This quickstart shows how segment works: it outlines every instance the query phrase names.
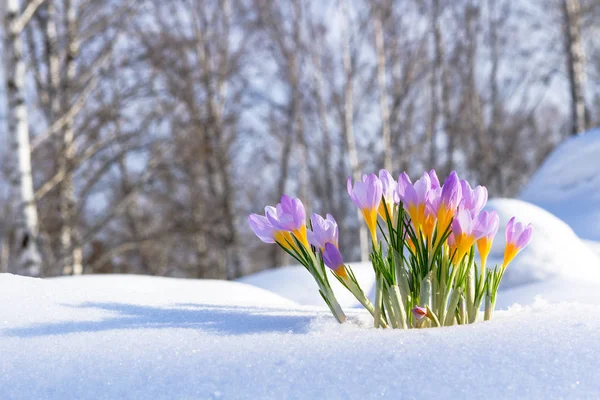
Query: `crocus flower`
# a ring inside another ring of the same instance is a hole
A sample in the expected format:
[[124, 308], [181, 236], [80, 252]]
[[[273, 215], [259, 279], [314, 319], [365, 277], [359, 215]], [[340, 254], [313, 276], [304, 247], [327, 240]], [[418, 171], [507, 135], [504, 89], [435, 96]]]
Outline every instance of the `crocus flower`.
[[281, 232], [291, 232], [295, 238], [307, 247], [309, 246], [307, 238], [306, 227], [306, 216], [304, 207], [301, 201], [297, 198], [293, 198], [287, 195], [283, 195], [279, 204], [277, 204], [275, 208], [272, 207], [266, 210], [266, 217], [271, 224]]
[[412, 186], [412, 182], [406, 172], [403, 172], [403, 173], [399, 175], [397, 183], [397, 197], [399, 201], [404, 202], [404, 198], [407, 186]]
[[[282, 231], [271, 223], [267, 217], [256, 214], [251, 214], [248, 218], [250, 227], [254, 233], [258, 236], [260, 240], [266, 243], [277, 243], [290, 250], [295, 246], [294, 241], [290, 233], [285, 231]], [[265, 215], [272, 214], [276, 216], [276, 209], [268, 205], [265, 209]]]
[[328, 213], [325, 218], [318, 214], [313, 214], [310, 219], [311, 220], [312, 230], [307, 230], [307, 236], [309, 243], [319, 249], [324, 250], [326, 243], [331, 243], [337, 247], [339, 235], [338, 226], [334, 218]]
[[434, 188], [433, 186], [427, 197], [425, 207], [425, 221], [424, 219], [422, 230], [425, 236], [425, 238], [429, 239], [433, 236], [433, 232], [437, 221], [437, 208], [440, 201], [442, 191], [441, 187]]
[[268, 221], [266, 217], [256, 214], [251, 214], [248, 218], [249, 223], [250, 227], [259, 239], [265, 243], [275, 243], [274, 236], [277, 229]]
[[515, 222], [515, 216], [508, 221], [505, 233], [506, 241], [504, 256], [503, 268], [506, 268], [507, 266], [522, 249], [528, 245], [532, 237], [533, 229], [531, 223], [526, 226], [519, 222]]
[[377, 243], [377, 214], [381, 201], [383, 190], [382, 183], [374, 173], [369, 175], [363, 175], [362, 181], [356, 181], [353, 187], [351, 178], [349, 176], [347, 183], [347, 190], [353, 202], [360, 210], [370, 231], [372, 237], [373, 243]]
[[479, 237], [475, 236], [478, 234], [476, 230], [477, 225], [477, 221], [467, 209], [460, 209], [452, 222], [452, 230], [454, 235], [454, 239], [456, 247], [456, 258], [453, 260], [457, 263], [459, 263], [467, 253]]
[[447, 243], [449, 252], [449, 256], [452, 256], [455, 252], [457, 249], [456, 240], [453, 232], [451, 232], [447, 240]]
[[429, 173], [428, 174], [430, 178], [432, 187], [434, 189], [441, 187], [440, 182], [440, 181], [435, 170], [436, 169], [431, 169]]
[[433, 197], [430, 206], [433, 212], [435, 212], [437, 220], [438, 234], [441, 235], [447, 230], [453, 218], [462, 199], [462, 190], [460, 181], [456, 172], [452, 171], [450, 175], [446, 179], [443, 186], [442, 186], [440, 195]]
[[481, 270], [484, 271], [486, 266], [486, 262], [491, 249], [492, 243], [499, 227], [499, 217], [495, 211], [483, 211], [477, 216], [476, 236], [480, 237], [477, 241], [477, 246], [481, 260]]
[[323, 261], [327, 267], [334, 271], [337, 275], [343, 278], [347, 277], [346, 271], [342, 256], [339, 250], [336, 246], [331, 243], [326, 243], [324, 250], [322, 253]]
[[430, 195], [431, 189], [431, 181], [430, 177], [426, 172], [424, 175], [412, 185], [407, 185], [403, 200], [403, 204], [416, 230], [420, 232], [426, 219], [426, 204]]
[[478, 215], [485, 205], [487, 201], [488, 197], [487, 189], [483, 186], [478, 186], [473, 190], [470, 185], [466, 180], [462, 180], [461, 183], [462, 194], [462, 198], [461, 207], [469, 210], [473, 216]]
[[385, 209], [387, 208], [387, 211], [392, 221], [394, 220], [393, 216], [394, 204], [399, 203], [399, 197], [397, 191], [397, 186], [398, 184], [387, 170], [383, 169], [379, 171], [379, 179], [382, 184], [382, 195], [385, 203], [382, 201], [378, 209], [378, 213], [385, 222], [386, 218], [386, 213]]
[[428, 316], [428, 311], [426, 308], [418, 306], [416, 306], [411, 310], [413, 315], [416, 320], [420, 320]]

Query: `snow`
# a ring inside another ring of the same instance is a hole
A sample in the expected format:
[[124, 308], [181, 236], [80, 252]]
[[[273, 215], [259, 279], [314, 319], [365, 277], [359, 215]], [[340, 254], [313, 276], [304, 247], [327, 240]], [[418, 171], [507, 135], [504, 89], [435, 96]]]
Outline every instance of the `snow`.
[[[307, 272], [305, 268], [299, 265], [292, 265], [279, 268], [266, 270], [238, 279], [239, 282], [250, 284], [277, 294], [282, 297], [287, 298], [299, 304], [306, 305], [323, 306], [323, 300], [318, 291], [318, 287], [311, 275]], [[364, 291], [372, 298], [374, 293], [375, 281], [375, 277], [371, 263], [352, 263], [351, 266], [356, 277]], [[357, 307], [362, 307], [352, 294], [346, 289], [332, 276], [330, 282], [336, 296], [341, 306], [350, 308]]]
[[571, 138], [560, 145], [552, 152], [521, 193], [520, 198], [543, 208], [552, 213], [567, 223], [581, 238], [600, 242], [600, 175], [599, 171], [600, 163], [600, 128], [596, 128], [582, 135]]
[[506, 289], [514, 286], [556, 279], [576, 278], [588, 281], [600, 281], [600, 257], [574, 233], [572, 229], [564, 222], [540, 207], [518, 199], [493, 199], [488, 202], [487, 209], [494, 210], [500, 215], [500, 229], [490, 253], [490, 264], [501, 263], [505, 246], [504, 229], [509, 219], [514, 215], [518, 221], [533, 224], [534, 233], [531, 243], [516, 258], [507, 269], [501, 287]]
[[[485, 397], [490, 398], [518, 397], [523, 398], [598, 397], [600, 389], [597, 373], [600, 363], [600, 295], [590, 282], [590, 304], [545, 302], [539, 298], [528, 305], [497, 312], [495, 321], [468, 326], [408, 331], [383, 331], [370, 328], [368, 315], [360, 310], [349, 310], [351, 323], [339, 326], [323, 307], [297, 305], [263, 290], [241, 283], [133, 276], [93, 276], [42, 280], [0, 274], [1, 321], [0, 344], [0, 398], [89, 399], [233, 399], [302, 399], [323, 398], [332, 399]], [[543, 284], [532, 285], [529, 294], [548, 291]], [[506, 291], [499, 298], [510, 302]]]

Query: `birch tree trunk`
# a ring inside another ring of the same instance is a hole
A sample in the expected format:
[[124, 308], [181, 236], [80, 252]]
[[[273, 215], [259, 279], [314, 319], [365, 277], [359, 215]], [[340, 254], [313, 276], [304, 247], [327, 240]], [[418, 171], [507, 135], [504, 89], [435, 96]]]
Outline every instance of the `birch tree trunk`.
[[585, 57], [581, 34], [581, 5], [579, 0], [562, 0], [562, 7], [564, 23], [564, 28], [565, 50], [571, 98], [571, 113], [572, 125], [571, 132], [574, 135], [580, 134], [587, 130], [586, 109], [584, 90], [586, 80]]
[[388, 95], [386, 81], [386, 62], [384, 42], [384, 34], [383, 30], [381, 10], [377, 10], [374, 14], [375, 39], [377, 55], [377, 77], [379, 93], [380, 109], [380, 114], [382, 122], [382, 139], [384, 159], [383, 165], [385, 169], [392, 173], [393, 166], [392, 161], [391, 130], [390, 124]]
[[[65, 123], [62, 136], [62, 147], [59, 162], [59, 173], [64, 177], [59, 187], [60, 197], [60, 211], [62, 223], [60, 240], [62, 269], [64, 274], [80, 275], [83, 271], [82, 262], [82, 250], [78, 243], [75, 216], [75, 198], [73, 182], [73, 174], [75, 153], [74, 140], [74, 116], [70, 116]], [[62, 100], [61, 109], [66, 110], [70, 109], [72, 94], [71, 86], [75, 79], [76, 69], [75, 62], [78, 50], [76, 9], [73, 0], [65, 0], [65, 7], [67, 30], [67, 43], [65, 67], [66, 71], [65, 78], [62, 82]]]
[[[343, 58], [343, 62], [345, 75], [344, 92], [344, 121], [343, 125], [344, 137], [348, 153], [350, 167], [351, 167], [354, 180], [361, 180], [361, 174], [353, 128], [354, 111], [353, 98], [353, 72], [350, 47], [349, 18], [346, 1], [340, 0], [340, 4], [342, 15]], [[360, 253], [361, 261], [368, 261], [368, 236], [367, 229], [362, 220], [362, 213], [357, 208], [357, 215], [359, 222]]]
[[25, 275], [36, 276], [42, 275], [42, 260], [38, 245], [39, 230], [37, 209], [34, 196], [31, 161], [31, 150], [29, 134], [28, 115], [24, 97], [25, 65], [22, 54], [22, 44], [21, 37], [22, 29], [19, 25], [20, 9], [18, 0], [8, 0], [7, 7], [7, 22], [8, 28], [6, 48], [8, 52], [7, 85], [9, 108], [9, 133], [13, 152], [16, 156], [17, 164], [14, 172], [13, 187], [17, 212], [16, 263], [16, 271]]

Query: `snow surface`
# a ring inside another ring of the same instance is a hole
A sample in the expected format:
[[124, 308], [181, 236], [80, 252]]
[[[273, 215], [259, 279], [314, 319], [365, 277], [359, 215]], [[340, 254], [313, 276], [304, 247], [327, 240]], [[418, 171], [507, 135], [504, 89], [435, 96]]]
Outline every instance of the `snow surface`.
[[596, 128], [582, 135], [571, 138], [560, 145], [552, 152], [521, 193], [520, 198], [544, 208], [564, 221], [582, 238], [596, 241], [600, 241], [600, 128]]
[[600, 257], [585, 243], [581, 240], [565, 222], [541, 208], [521, 200], [511, 199], [493, 199], [488, 202], [487, 209], [495, 210], [500, 216], [500, 230], [494, 241], [490, 256], [490, 265], [502, 262], [505, 244], [504, 229], [509, 220], [514, 215], [519, 222], [532, 223], [534, 231], [532, 242], [515, 259], [508, 267], [502, 282], [502, 289], [525, 284], [555, 279], [577, 278], [589, 281], [600, 281]]
[[[590, 304], [568, 303], [552, 305], [538, 299], [532, 305], [498, 312], [495, 321], [468, 326], [408, 331], [383, 331], [370, 328], [368, 314], [359, 310], [349, 310], [351, 323], [338, 325], [323, 307], [300, 306], [257, 288], [242, 283], [131, 276], [94, 276], [43, 280], [0, 274], [1, 323], [0, 340], [0, 399], [314, 399], [431, 398], [597, 398], [600, 394], [600, 298], [597, 286], [590, 285]], [[547, 291], [540, 282], [529, 294]], [[516, 289], [525, 292], [526, 285]]]

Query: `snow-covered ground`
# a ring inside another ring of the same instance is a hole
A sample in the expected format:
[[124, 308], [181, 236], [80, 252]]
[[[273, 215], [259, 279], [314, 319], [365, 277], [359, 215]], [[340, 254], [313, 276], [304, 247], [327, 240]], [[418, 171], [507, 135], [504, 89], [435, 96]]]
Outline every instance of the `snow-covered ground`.
[[[575, 288], [569, 301], [579, 299], [585, 303], [548, 304], [540, 299], [497, 313], [495, 321], [468, 326], [409, 331], [383, 331], [370, 328], [366, 313], [350, 309], [351, 323], [338, 326], [323, 307], [298, 305], [266, 291], [242, 283], [127, 276], [100, 276], [41, 280], [1, 274], [0, 395], [4, 399], [340, 399], [403, 398], [597, 398], [600, 393], [600, 308], [597, 284], [588, 284], [590, 297], [580, 298]], [[559, 284], [538, 284], [513, 289], [501, 294], [502, 302], [561, 288]], [[583, 283], [564, 283], [562, 290]]]
[[[511, 215], [534, 224], [535, 234], [530, 246], [509, 266], [498, 299], [498, 310], [493, 321], [468, 326], [406, 331], [376, 330], [370, 327], [370, 317], [334, 279], [332, 284], [351, 322], [338, 326], [325, 307], [309, 274], [300, 266], [290, 266], [245, 277], [236, 282], [113, 275], [58, 278], [43, 280], [0, 274], [0, 399], [241, 399], [508, 398], [541, 399], [570, 398], [600, 398], [600, 186], [595, 160], [600, 156], [600, 130], [568, 141], [552, 154], [519, 199], [494, 199], [487, 206], [499, 213], [503, 227]], [[365, 291], [373, 292], [373, 273], [369, 264], [353, 263], [354, 270]], [[499, 234], [491, 254], [492, 262], [502, 259], [503, 233]]]

